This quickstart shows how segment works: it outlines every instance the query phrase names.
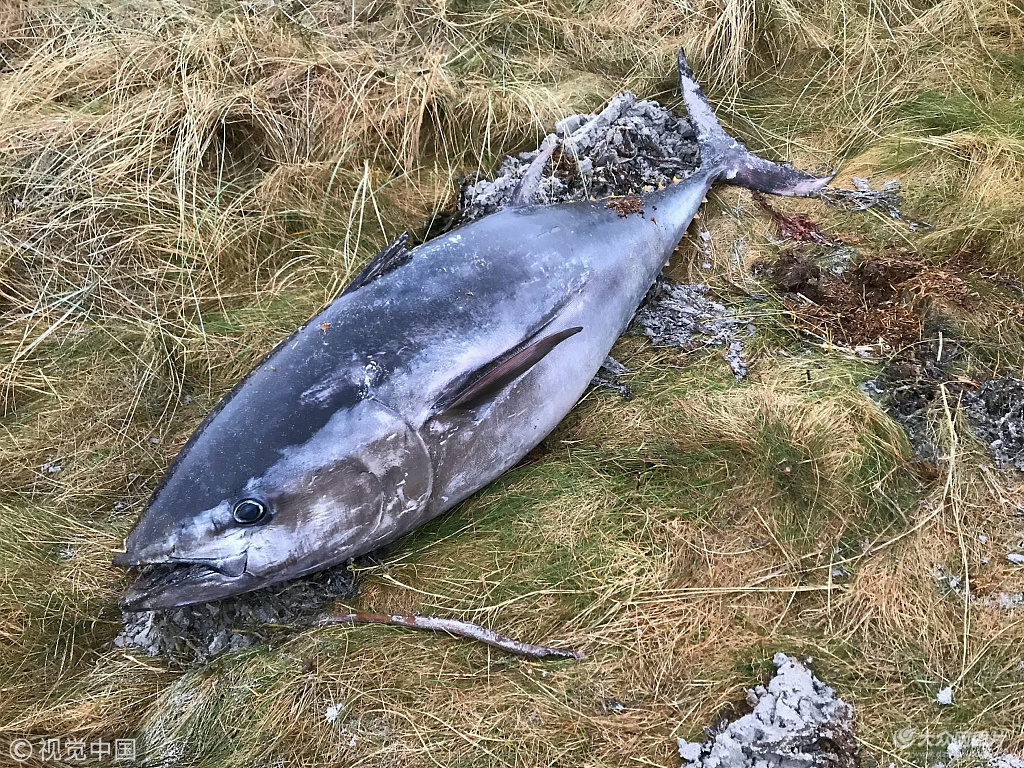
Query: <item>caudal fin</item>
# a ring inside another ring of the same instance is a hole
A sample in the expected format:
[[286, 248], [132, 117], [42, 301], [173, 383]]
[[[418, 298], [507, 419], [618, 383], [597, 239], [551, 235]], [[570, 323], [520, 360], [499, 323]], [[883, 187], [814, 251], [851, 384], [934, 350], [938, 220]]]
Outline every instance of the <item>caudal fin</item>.
[[829, 183], [832, 177], [817, 177], [798, 170], [789, 165], [777, 164], [753, 154], [739, 141], [724, 131], [680, 48], [677, 58], [680, 87], [699, 146], [702, 165], [713, 164], [723, 167], [722, 181], [766, 193], [791, 196], [811, 196]]

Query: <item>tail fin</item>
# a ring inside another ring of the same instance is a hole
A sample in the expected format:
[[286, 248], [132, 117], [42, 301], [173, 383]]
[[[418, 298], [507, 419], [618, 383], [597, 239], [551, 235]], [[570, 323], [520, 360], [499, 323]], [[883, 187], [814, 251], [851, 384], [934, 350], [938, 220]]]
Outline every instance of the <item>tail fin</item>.
[[681, 92], [697, 137], [702, 165], [715, 164], [723, 167], [723, 180], [742, 187], [770, 194], [792, 196], [812, 196], [829, 183], [832, 177], [816, 177], [789, 166], [774, 163], [749, 152], [743, 144], [724, 131], [685, 57], [681, 48], [677, 56], [677, 61]]

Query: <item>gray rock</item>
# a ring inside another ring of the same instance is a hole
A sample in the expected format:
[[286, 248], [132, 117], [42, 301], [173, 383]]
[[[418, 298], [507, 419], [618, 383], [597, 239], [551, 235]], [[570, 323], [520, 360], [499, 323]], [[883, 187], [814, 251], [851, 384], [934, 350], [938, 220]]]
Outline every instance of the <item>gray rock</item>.
[[[627, 92], [615, 96], [600, 113], [568, 116], [555, 124], [555, 135], [560, 141], [560, 153], [556, 151], [556, 162], [548, 165], [534, 202], [549, 203], [582, 200], [590, 196], [621, 195], [666, 183], [693, 170], [699, 164], [695, 135], [688, 121], [652, 101], [638, 101], [635, 95]], [[469, 221], [494, 212], [508, 203], [523, 174], [539, 150], [534, 150], [504, 159], [494, 179], [475, 179], [463, 186], [458, 205], [461, 221]]]
[[858, 764], [858, 748], [854, 730], [854, 712], [851, 706], [837, 697], [833, 689], [823, 683], [799, 660], [778, 652], [773, 660], [778, 672], [767, 686], [760, 686], [748, 691], [748, 702], [752, 708], [751, 712], [718, 729], [710, 730], [707, 739], [701, 743], [678, 739], [678, 750], [685, 768], [853, 768]]

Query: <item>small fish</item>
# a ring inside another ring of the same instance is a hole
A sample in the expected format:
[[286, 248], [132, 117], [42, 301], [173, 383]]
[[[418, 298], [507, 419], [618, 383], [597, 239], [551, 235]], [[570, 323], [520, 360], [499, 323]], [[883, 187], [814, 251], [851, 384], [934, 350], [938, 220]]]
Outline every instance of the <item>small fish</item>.
[[813, 195], [830, 181], [755, 156], [723, 131], [681, 51], [678, 57], [679, 82], [699, 143], [702, 166], [687, 178], [637, 197], [636, 208], [658, 210], [658, 219], [625, 215], [597, 200], [551, 205], [529, 204], [555, 143], [546, 144], [526, 173], [509, 207], [410, 249], [405, 234], [382, 251], [333, 303], [271, 351], [214, 409], [177, 455], [114, 563], [144, 569], [121, 602], [129, 610], [152, 610], [217, 599], [317, 571], [381, 547], [448, 510], [508, 470], [553, 429], [577, 402], [690, 224], [711, 185], [721, 181], [772, 194]]

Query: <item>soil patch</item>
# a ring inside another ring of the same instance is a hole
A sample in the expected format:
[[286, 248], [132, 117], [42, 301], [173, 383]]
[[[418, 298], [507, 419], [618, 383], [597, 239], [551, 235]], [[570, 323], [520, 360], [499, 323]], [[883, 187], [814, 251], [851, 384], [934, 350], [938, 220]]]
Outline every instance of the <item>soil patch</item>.
[[[976, 306], [980, 299], [964, 278], [969, 265], [951, 262], [944, 267], [929, 266], [922, 256], [908, 249], [889, 246], [879, 254], [864, 258], [850, 246], [838, 245], [806, 216], [781, 214], [762, 198], [759, 202], [776, 220], [780, 238], [790, 243], [775, 263], [755, 265], [755, 269], [767, 273], [799, 328], [824, 341], [848, 347], [863, 354], [891, 353], [879, 376], [862, 384], [862, 389], [905, 428], [917, 458], [934, 467], [940, 458], [932, 424], [937, 417], [935, 407], [956, 409], [963, 404], [975, 435], [986, 444], [997, 464], [1024, 470], [1024, 380], [1006, 377], [988, 379], [989, 374], [953, 370], [963, 367], [963, 351], [954, 326], [931, 311], [936, 304], [967, 309]], [[884, 207], [895, 205], [894, 186], [879, 198], [864, 194], [866, 204], [872, 200]]]
[[920, 262], [900, 254], [866, 260], [839, 275], [821, 268], [810, 255], [795, 250], [783, 253], [771, 270], [772, 278], [799, 327], [818, 337], [839, 345], [853, 347], [879, 345], [897, 349], [913, 344], [921, 337], [922, 317], [905, 301], [905, 289], [910, 281], [924, 271]]
[[[978, 299], [955, 269], [933, 267], [919, 254], [907, 248], [889, 245], [876, 254], [862, 256], [855, 248], [828, 234], [804, 213], [789, 214], [776, 209], [763, 195], [755, 194], [754, 199], [775, 221], [783, 251], [776, 263], [755, 265], [755, 269], [768, 273], [799, 328], [825, 341], [852, 348], [877, 346], [879, 352], [902, 349], [917, 342], [923, 329], [922, 311], [925, 304], [935, 299], [966, 307]], [[894, 203], [899, 202], [898, 183], [893, 182], [876, 195], [867, 188], [860, 190], [830, 190], [822, 196], [847, 194], [838, 198], [859, 208], [882, 205], [895, 217], [902, 217]]]

